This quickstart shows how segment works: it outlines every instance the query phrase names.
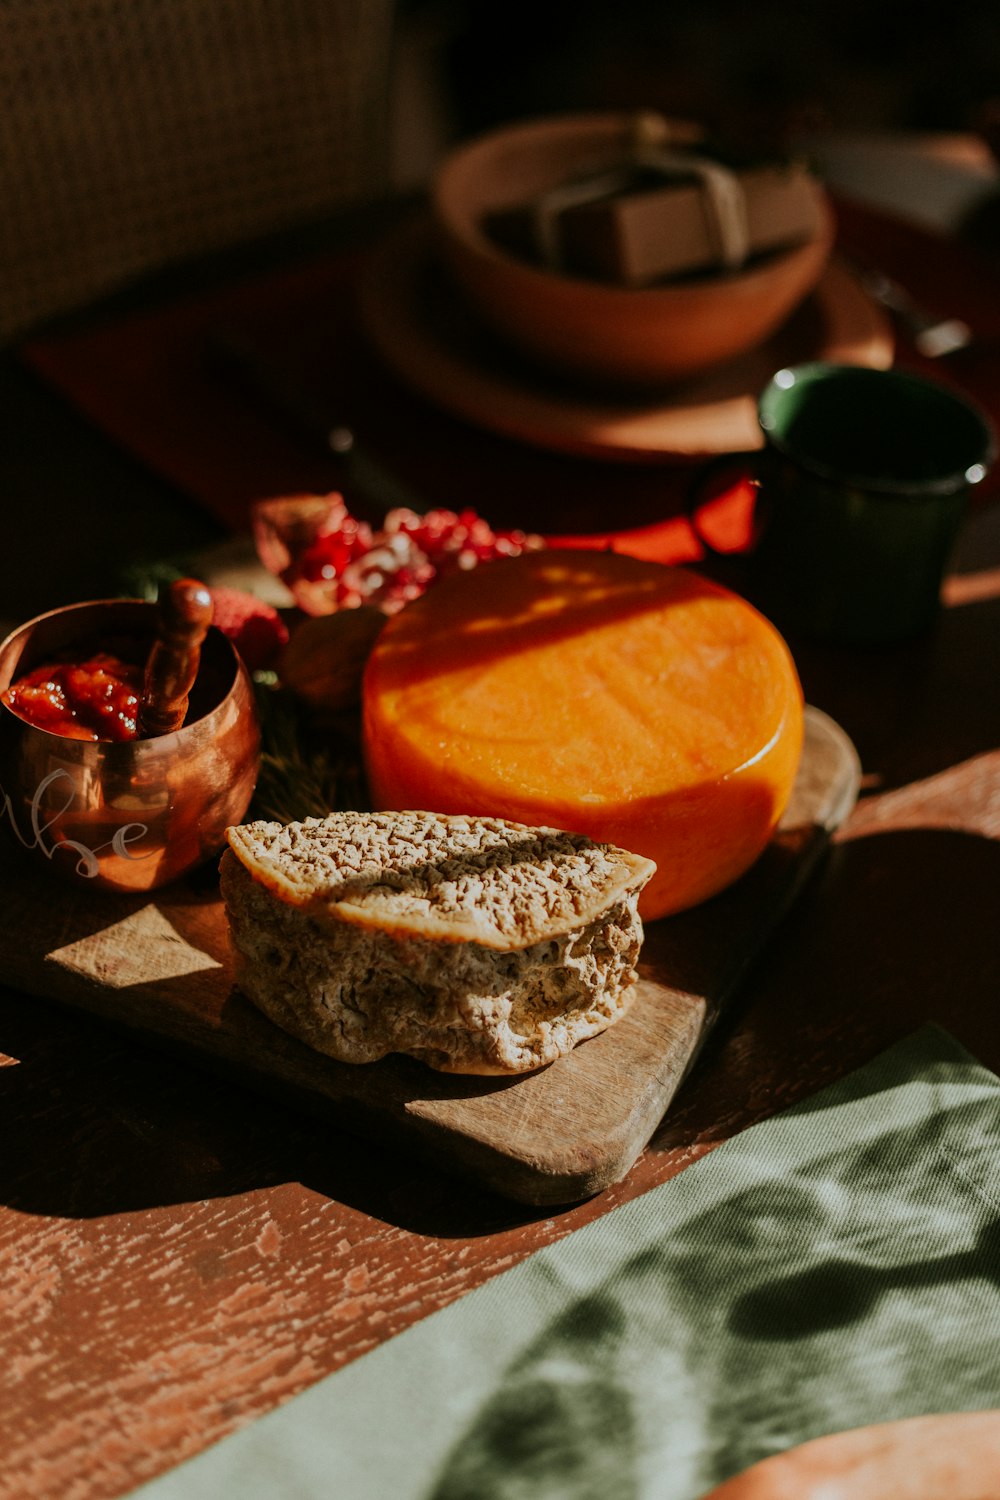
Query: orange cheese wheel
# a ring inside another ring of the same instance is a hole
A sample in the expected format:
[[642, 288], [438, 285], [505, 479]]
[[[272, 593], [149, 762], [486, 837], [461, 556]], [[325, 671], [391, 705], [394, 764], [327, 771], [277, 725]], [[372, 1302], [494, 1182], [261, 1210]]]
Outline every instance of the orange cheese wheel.
[[608, 552], [552, 549], [495, 562], [442, 581], [390, 620], [377, 640], [365, 672], [363, 696], [364, 759], [374, 808], [488, 815], [579, 832], [650, 857], [658, 866], [639, 909], [646, 919], [688, 908], [723, 888], [747, 869], [767, 844], [788, 799], [800, 757], [803, 729], [802, 694], [789, 650], [775, 628], [741, 598], [694, 573]]

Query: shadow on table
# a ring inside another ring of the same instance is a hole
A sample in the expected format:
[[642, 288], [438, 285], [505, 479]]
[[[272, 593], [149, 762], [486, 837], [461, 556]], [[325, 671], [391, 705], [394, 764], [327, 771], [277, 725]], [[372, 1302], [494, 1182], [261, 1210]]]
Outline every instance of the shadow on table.
[[[791, 640], [807, 700], [826, 711], [847, 731], [858, 750], [870, 784], [879, 792], [904, 787], [996, 749], [1000, 741], [1000, 708], [995, 687], [1000, 677], [1000, 569], [994, 568], [954, 581], [968, 596], [944, 609], [931, 632], [916, 641], [894, 646], [852, 648]], [[996, 537], [983, 549], [989, 557], [1000, 557], [1000, 508], [994, 503], [990, 513], [978, 519], [980, 529], [989, 524]], [[977, 597], [976, 579], [980, 579], [984, 597]]]
[[826, 1107], [820, 1091], [919, 1026], [930, 1022], [944, 1026], [986, 1066], [1000, 1073], [1000, 949], [995, 938], [996, 891], [1000, 890], [1000, 842], [977, 834], [942, 828], [907, 827], [889, 832], [875, 832], [834, 846], [708, 1041], [699, 1062], [650, 1144], [650, 1151], [685, 1164], [693, 1148], [702, 1150], [749, 1124], [792, 1106], [803, 1112]]
[[536, 1212], [442, 1177], [430, 1168], [379, 1143], [350, 1136], [329, 1119], [316, 1119], [215, 1072], [194, 1055], [126, 1035], [121, 1029], [38, 997], [0, 990], [0, 1050], [18, 1061], [0, 1068], [0, 1201], [24, 1213], [71, 1218], [88, 1218], [250, 1193], [292, 1182], [393, 1225], [445, 1236], [493, 1232], [538, 1216]]

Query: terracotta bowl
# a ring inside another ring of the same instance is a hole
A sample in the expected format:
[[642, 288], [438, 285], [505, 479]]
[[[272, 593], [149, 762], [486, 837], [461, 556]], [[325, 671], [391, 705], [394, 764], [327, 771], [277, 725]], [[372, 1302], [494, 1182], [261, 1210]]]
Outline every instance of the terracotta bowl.
[[651, 385], [675, 382], [735, 358], [767, 339], [817, 284], [829, 256], [834, 234], [833, 214], [821, 185], [809, 182], [815, 197], [815, 233], [807, 242], [760, 259], [747, 268], [632, 288], [545, 270], [501, 248], [484, 229], [484, 219], [502, 210], [519, 207], [575, 175], [623, 160], [634, 125], [632, 114], [600, 114], [546, 119], [501, 128], [456, 149], [441, 165], [432, 187], [432, 209], [446, 265], [484, 322], [507, 342], [552, 369], [591, 381]]
[[[184, 725], [174, 733], [117, 743], [69, 738], [32, 725], [0, 702], [0, 801], [9, 858], [21, 851], [53, 874], [93, 889], [144, 892], [174, 881], [219, 852], [228, 826], [241, 820], [252, 795], [259, 765], [260, 730], [250, 679], [241, 660], [224, 634], [211, 626], [202, 646], [200, 666]], [[27, 622], [0, 644], [0, 691], [35, 666], [98, 644], [129, 661], [144, 662], [155, 633], [157, 606], [139, 601], [111, 600], [67, 606]]]

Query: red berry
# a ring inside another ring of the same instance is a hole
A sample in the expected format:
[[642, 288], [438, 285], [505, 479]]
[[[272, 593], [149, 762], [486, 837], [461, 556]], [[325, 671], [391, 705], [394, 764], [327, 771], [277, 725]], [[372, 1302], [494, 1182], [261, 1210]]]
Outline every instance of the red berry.
[[214, 606], [213, 621], [235, 645], [249, 670], [256, 671], [274, 667], [281, 650], [288, 640], [288, 630], [277, 611], [272, 607], [248, 592], [224, 586], [210, 588]]

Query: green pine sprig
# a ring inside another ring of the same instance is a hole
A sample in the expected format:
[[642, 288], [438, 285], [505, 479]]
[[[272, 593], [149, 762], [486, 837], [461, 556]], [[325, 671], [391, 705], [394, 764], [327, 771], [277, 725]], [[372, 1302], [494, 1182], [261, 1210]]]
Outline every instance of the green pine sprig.
[[369, 806], [362, 765], [356, 721], [328, 722], [321, 727], [308, 721], [297, 701], [277, 684], [273, 673], [256, 673], [254, 683], [262, 734], [262, 749], [260, 770], [249, 816], [286, 823], [309, 817], [322, 817], [335, 810], [362, 810]]

